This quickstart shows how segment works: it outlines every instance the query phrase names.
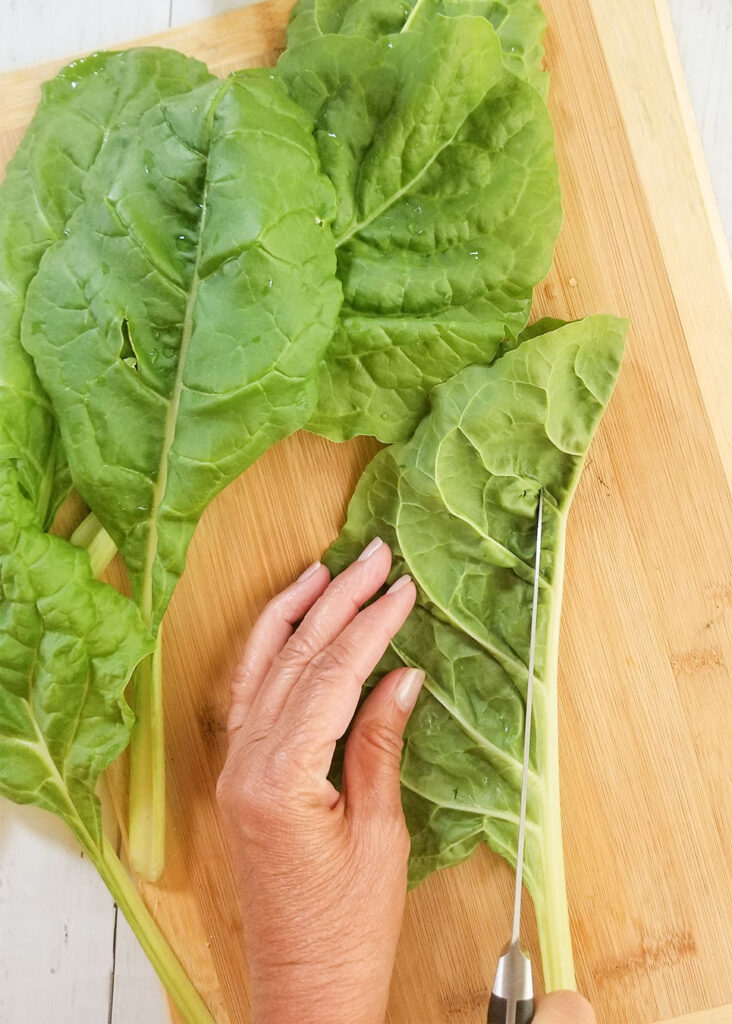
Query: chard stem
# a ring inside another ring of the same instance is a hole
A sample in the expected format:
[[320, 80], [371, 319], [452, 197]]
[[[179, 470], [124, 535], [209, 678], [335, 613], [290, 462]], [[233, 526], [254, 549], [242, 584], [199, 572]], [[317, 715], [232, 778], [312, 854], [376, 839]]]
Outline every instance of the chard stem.
[[89, 513], [72, 534], [69, 541], [76, 546], [86, 549], [90, 559], [92, 571], [96, 578], [100, 578], [117, 553], [117, 546], [93, 512]]
[[542, 892], [534, 900], [545, 988], [547, 992], [559, 990], [572, 990], [576, 988], [565, 879], [558, 797], [557, 791], [557, 799], [551, 802], [555, 805], [548, 808], [544, 823], [544, 846]]
[[156, 881], [163, 871], [165, 851], [165, 768], [162, 675], [162, 624], [157, 635], [155, 652], [139, 664], [132, 677], [131, 704], [136, 716], [130, 743], [129, 850], [130, 863], [135, 871], [148, 881]]
[[101, 847], [84, 842], [89, 855], [150, 960], [159, 977], [187, 1024], [215, 1024], [214, 1019], [148, 910], [141, 896], [129, 877], [107, 839], [103, 837]]
[[561, 821], [559, 761], [558, 710], [557, 675], [561, 607], [563, 587], [566, 519], [560, 525], [556, 555], [555, 592], [547, 638], [546, 667], [545, 725], [542, 775], [544, 788], [543, 813], [542, 876], [539, 882], [540, 891], [533, 894], [546, 992], [562, 989], [575, 990], [575, 978], [564, 866]]

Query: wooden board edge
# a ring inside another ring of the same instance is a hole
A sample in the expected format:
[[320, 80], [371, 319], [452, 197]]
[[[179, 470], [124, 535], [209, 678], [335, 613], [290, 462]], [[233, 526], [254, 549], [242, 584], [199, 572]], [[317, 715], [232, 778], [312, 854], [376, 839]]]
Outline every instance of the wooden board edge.
[[[732, 264], [683, 73], [666, 0], [650, 0], [640, 5], [634, 0], [619, 0], [611, 5], [604, 0], [588, 0], [602, 42], [616, 99], [623, 118], [638, 176], [658, 239], [713, 433], [732, 489], [732, 404], [728, 399], [728, 382], [732, 377]], [[117, 45], [161, 45], [200, 50], [202, 40], [210, 40], [219, 65], [235, 67], [236, 49], [240, 44], [242, 21], [255, 26], [274, 56], [282, 40], [282, 26], [294, 0], [270, 0]], [[67, 63], [69, 58], [0, 74], [0, 89], [14, 100], [4, 117], [8, 128], [21, 132], [28, 122], [28, 112], [38, 101], [40, 84]]]
[[186, 52], [201, 48], [202, 41], [217, 39], [210, 49], [220, 62], [235, 65], [237, 53], [240, 49], [242, 20], [263, 39], [263, 49], [270, 49], [275, 55], [283, 36], [283, 28], [295, 0], [265, 0], [259, 3], [236, 8], [230, 11], [133, 39], [123, 39], [103, 47], [71, 54], [61, 58], [0, 73], [0, 93], [5, 97], [12, 97], [12, 101], [6, 104], [3, 115], [5, 129], [23, 131], [30, 120], [28, 111], [34, 109], [40, 99], [40, 87], [43, 82], [55, 76], [59, 70], [72, 61], [98, 51], [111, 51], [139, 46], [162, 46], [180, 49]]
[[657, 1022], [657, 1024], [728, 1024], [732, 1019], [732, 1002], [715, 1008], [705, 1009], [678, 1017]]
[[588, 0], [603, 48], [615, 96], [626, 130], [635, 167], [658, 240], [710, 424], [725, 470], [728, 485], [732, 491], [732, 405], [729, 401], [729, 382], [732, 378], [732, 264], [692, 108], [666, 0], [638, 4], [636, 0], [618, 0], [612, 5], [603, 0]]
[[732, 297], [732, 258], [703, 148], [700, 134], [679, 52], [676, 36], [667, 0], [654, 0], [661, 37], [663, 41], [677, 102], [683, 123], [690, 155], [695, 171], [710, 230], [716, 246], [728, 293]]

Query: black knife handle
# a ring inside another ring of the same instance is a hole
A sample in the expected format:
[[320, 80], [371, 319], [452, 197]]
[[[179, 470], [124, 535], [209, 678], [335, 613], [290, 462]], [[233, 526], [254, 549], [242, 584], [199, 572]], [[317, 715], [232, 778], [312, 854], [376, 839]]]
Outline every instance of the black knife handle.
[[[507, 1004], [507, 1000], [492, 993], [489, 1004], [487, 1018], [487, 1024], [507, 1024]], [[514, 1021], [508, 1022], [508, 1024], [530, 1024], [534, 1015], [534, 999], [527, 999], [517, 1002]]]

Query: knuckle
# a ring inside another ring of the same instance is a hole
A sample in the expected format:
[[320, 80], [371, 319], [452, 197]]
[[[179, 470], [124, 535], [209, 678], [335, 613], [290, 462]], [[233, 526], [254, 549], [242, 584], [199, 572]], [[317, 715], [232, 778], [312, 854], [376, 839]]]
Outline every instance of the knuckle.
[[269, 790], [278, 794], [278, 804], [283, 807], [290, 803], [297, 802], [298, 797], [305, 787], [308, 775], [305, 765], [306, 755], [298, 742], [294, 740], [285, 746], [280, 746], [272, 751], [265, 764], [266, 784]]
[[229, 754], [217, 782], [216, 789], [216, 796], [219, 807], [227, 809], [235, 809], [238, 815], [250, 812], [256, 812], [263, 798], [271, 799], [266, 782], [267, 774], [264, 768], [267, 756], [256, 736], [247, 736], [245, 741], [234, 751]]
[[238, 766], [234, 767], [227, 761], [218, 779], [216, 786], [216, 799], [218, 808], [225, 816], [240, 819], [246, 814], [250, 799], [250, 787], [247, 776]]
[[239, 695], [246, 690], [251, 674], [251, 663], [249, 658], [245, 656], [243, 660], [238, 664], [231, 675], [229, 692], [232, 703], [236, 701]]
[[317, 653], [318, 648], [314, 639], [306, 634], [295, 631], [274, 660], [284, 667], [290, 667], [294, 665], [302, 666], [310, 662]]
[[282, 616], [283, 594], [279, 593], [268, 600], [261, 612], [257, 625], [267, 624], [275, 620], [279, 620]]
[[335, 578], [331, 585], [331, 595], [334, 601], [349, 617], [353, 617], [358, 611], [361, 606], [361, 602], [354, 596], [353, 592], [356, 582], [350, 575], [348, 570]]
[[246, 682], [251, 672], [251, 660], [249, 651], [245, 651], [244, 655], [234, 669], [231, 676], [231, 688], [235, 689]]
[[285, 610], [287, 609], [291, 592], [291, 587], [288, 586], [273, 595], [267, 601], [263, 610], [263, 614], [273, 617], [282, 618], [285, 614]]
[[244, 784], [241, 805], [242, 816], [247, 822], [257, 824], [271, 820], [273, 816], [273, 810], [277, 804], [271, 789], [267, 786], [252, 780]]
[[276, 803], [271, 788], [263, 782], [257, 771], [241, 771], [231, 772], [225, 767], [217, 783], [216, 795], [219, 808], [228, 814], [234, 814], [238, 820], [244, 823], [258, 822], [271, 816], [273, 807]]
[[225, 765], [217, 780], [215, 792], [216, 802], [219, 809], [224, 809], [229, 806], [231, 794], [230, 787], [230, 778]]
[[316, 654], [310, 661], [310, 670], [315, 676], [338, 677], [351, 672], [352, 658], [352, 653], [342, 645], [332, 645]]
[[402, 734], [390, 724], [379, 720], [373, 719], [363, 723], [361, 730], [361, 737], [363, 742], [391, 758], [397, 759], [401, 757], [403, 746]]
[[230, 758], [224, 766], [216, 786], [216, 797], [219, 808], [228, 816], [234, 816], [242, 824], [256, 826], [257, 830], [264, 829], [290, 818], [307, 787], [308, 776], [306, 770], [299, 762], [297, 750], [290, 750], [287, 745], [265, 743], [248, 736], [248, 741], [235, 758]]

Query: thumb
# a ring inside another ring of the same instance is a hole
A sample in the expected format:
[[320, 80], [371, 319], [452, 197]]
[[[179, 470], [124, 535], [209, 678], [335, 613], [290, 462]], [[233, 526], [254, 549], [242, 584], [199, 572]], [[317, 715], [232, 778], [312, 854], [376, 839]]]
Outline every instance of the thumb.
[[596, 1024], [596, 1018], [593, 1010], [588, 1001], [575, 992], [555, 992], [542, 998], [538, 1001], [534, 1024]]
[[364, 702], [354, 721], [345, 749], [343, 787], [346, 804], [355, 810], [361, 809], [367, 815], [380, 812], [403, 819], [399, 779], [404, 728], [417, 700], [425, 677], [421, 670], [404, 668], [392, 671], [381, 680]]

